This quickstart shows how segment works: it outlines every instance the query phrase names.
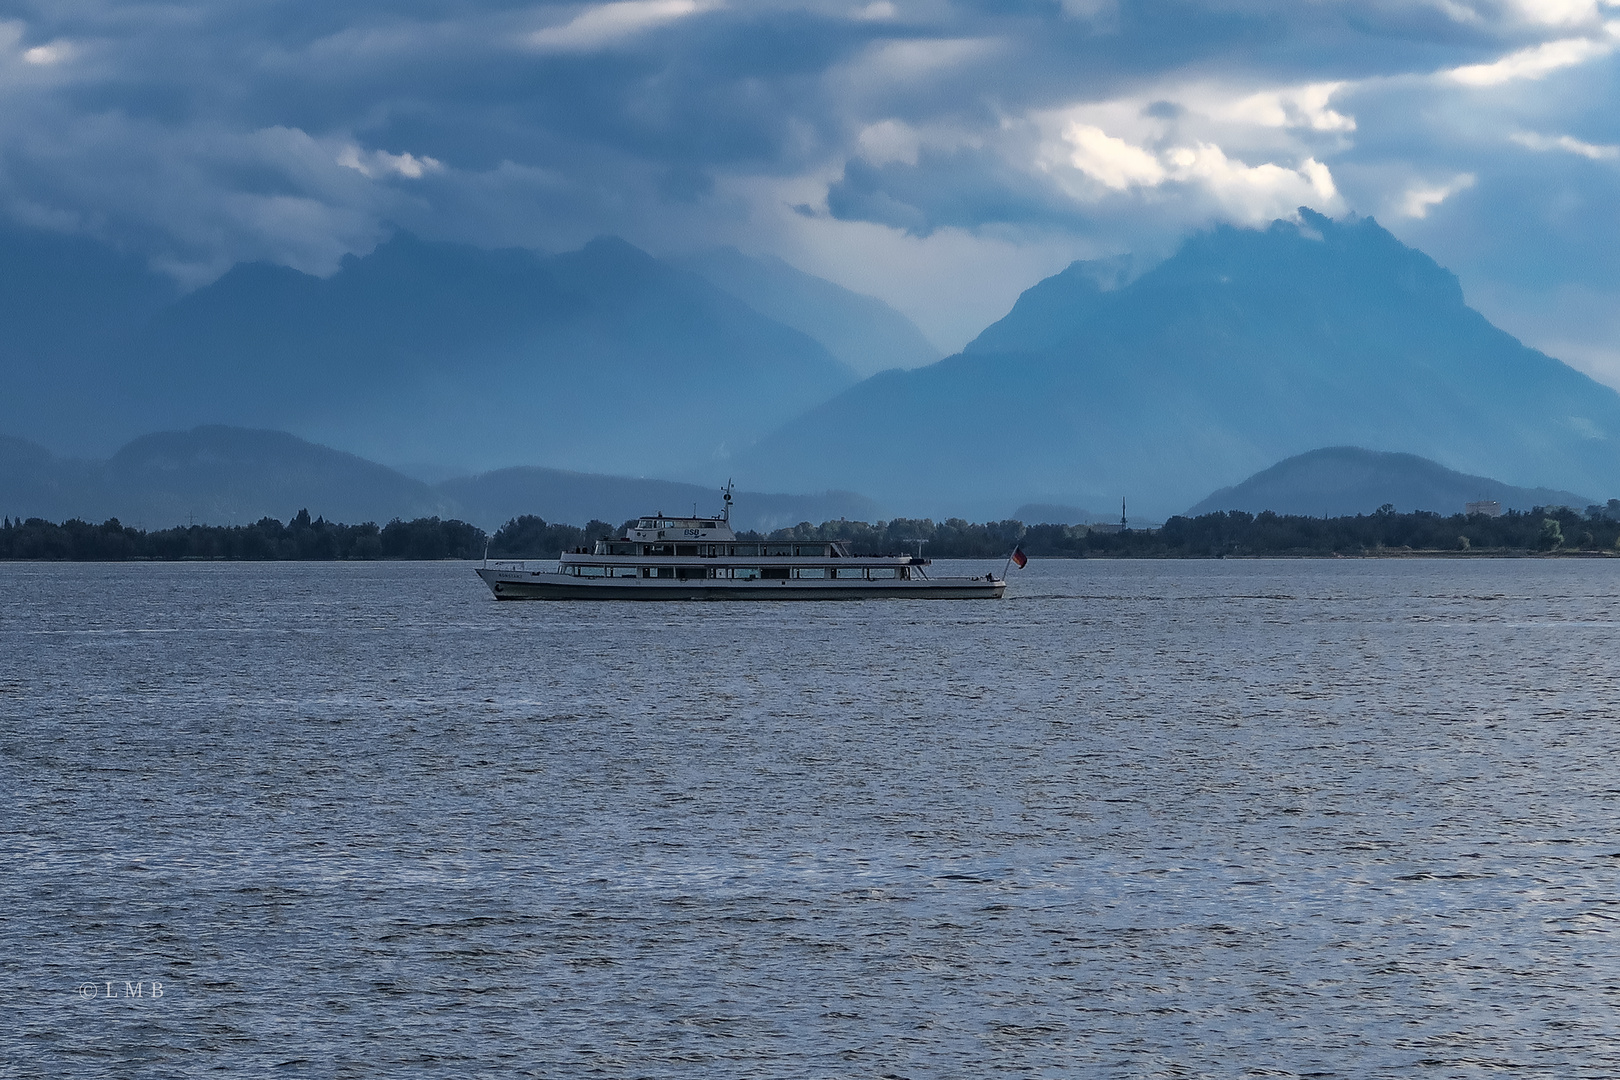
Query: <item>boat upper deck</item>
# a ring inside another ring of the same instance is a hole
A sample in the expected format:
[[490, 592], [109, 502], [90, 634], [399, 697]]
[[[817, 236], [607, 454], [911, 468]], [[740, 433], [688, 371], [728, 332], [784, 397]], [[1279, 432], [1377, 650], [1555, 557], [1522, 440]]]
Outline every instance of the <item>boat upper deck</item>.
[[[650, 542], [623, 538], [597, 540], [589, 555], [599, 557], [679, 557], [709, 559], [755, 558], [776, 559], [834, 559], [847, 560], [855, 558], [846, 542], [766, 541], [762, 542], [705, 540], [697, 541], [663, 539]], [[876, 559], [890, 561], [912, 561], [910, 556], [867, 556]], [[564, 554], [564, 560], [576, 559], [587, 554], [583, 550]]]
[[635, 524], [627, 528], [622, 539], [646, 542], [676, 539], [688, 541], [727, 542], [735, 540], [735, 534], [730, 525], [727, 517], [669, 517], [660, 514], [641, 518]]
[[718, 516], [670, 516], [660, 513], [639, 518], [624, 529], [621, 536], [599, 539], [589, 551], [583, 548], [561, 554], [561, 569], [599, 565], [626, 566], [630, 565], [655, 566], [676, 559], [726, 565], [740, 559], [763, 566], [801, 565], [926, 566], [930, 560], [906, 555], [855, 556], [847, 541], [739, 540], [729, 521], [731, 498], [729, 487], [723, 491], [726, 509]]

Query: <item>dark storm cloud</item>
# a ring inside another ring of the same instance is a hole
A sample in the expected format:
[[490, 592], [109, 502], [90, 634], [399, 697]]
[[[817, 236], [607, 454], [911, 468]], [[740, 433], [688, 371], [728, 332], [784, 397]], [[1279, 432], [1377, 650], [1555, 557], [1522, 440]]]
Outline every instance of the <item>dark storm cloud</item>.
[[[1217, 218], [1252, 222], [1303, 201], [1332, 212], [1368, 211], [1503, 278], [1579, 276], [1615, 238], [1596, 210], [1615, 195], [1612, 26], [1620, 11], [1604, 0], [1112, 0], [759, 2], [636, 0], [614, 3], [115, 3], [87, 0], [0, 8], [0, 209], [22, 221], [111, 238], [189, 281], [202, 281], [239, 258], [269, 258], [320, 272], [402, 224], [428, 235], [557, 247], [610, 231], [657, 248], [717, 235], [770, 248], [773, 207], [802, 206], [805, 228], [867, 222], [916, 238], [954, 230], [1024, 243], [1062, 235], [1103, 247], [1140, 245]], [[1519, 51], [1548, 70], [1460, 84], [1438, 73], [1498, 61]], [[1569, 64], [1532, 52], [1547, 45], [1585, 53]]]
[[858, 158], [848, 161], [843, 176], [830, 186], [827, 197], [828, 209], [838, 219], [874, 221], [917, 235], [926, 235], [941, 227], [973, 228], [991, 221], [1028, 227], [1084, 227], [1096, 216], [1025, 173], [1007, 167], [999, 156], [987, 151], [959, 150], [951, 152], [921, 151], [917, 163], [891, 162], [878, 167]]

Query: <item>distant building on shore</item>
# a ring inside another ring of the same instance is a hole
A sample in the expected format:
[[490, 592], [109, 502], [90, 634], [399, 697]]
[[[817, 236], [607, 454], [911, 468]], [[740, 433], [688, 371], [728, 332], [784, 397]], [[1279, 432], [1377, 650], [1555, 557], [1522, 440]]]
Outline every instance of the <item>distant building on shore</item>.
[[1503, 511], [1500, 501], [1496, 500], [1480, 500], [1465, 503], [1465, 514], [1470, 516], [1480, 514], [1493, 518], [1501, 516]]

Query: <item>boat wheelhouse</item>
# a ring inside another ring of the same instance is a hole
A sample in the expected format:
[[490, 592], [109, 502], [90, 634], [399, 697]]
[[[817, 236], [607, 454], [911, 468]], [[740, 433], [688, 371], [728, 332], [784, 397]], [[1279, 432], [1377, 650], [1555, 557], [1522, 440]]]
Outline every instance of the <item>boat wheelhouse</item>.
[[616, 537], [597, 540], [593, 548], [564, 552], [553, 569], [535, 569], [526, 561], [487, 561], [477, 571], [497, 599], [724, 599], [850, 599], [874, 597], [959, 598], [1001, 598], [1006, 582], [987, 572], [983, 577], [930, 577], [928, 559], [909, 555], [855, 555], [843, 541], [740, 540], [730, 526], [731, 491], [724, 491], [725, 510], [719, 516], [667, 516], [661, 513], [637, 520]]

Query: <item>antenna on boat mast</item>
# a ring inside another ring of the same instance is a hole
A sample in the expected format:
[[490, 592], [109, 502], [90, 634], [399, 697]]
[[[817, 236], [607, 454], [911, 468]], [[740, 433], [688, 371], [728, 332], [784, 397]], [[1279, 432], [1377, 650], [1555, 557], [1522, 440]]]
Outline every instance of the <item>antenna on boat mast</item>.
[[728, 484], [722, 491], [724, 504], [723, 511], [722, 520], [729, 523], [729, 514], [733, 499], [732, 495], [733, 485], [732, 481], [728, 477]]

